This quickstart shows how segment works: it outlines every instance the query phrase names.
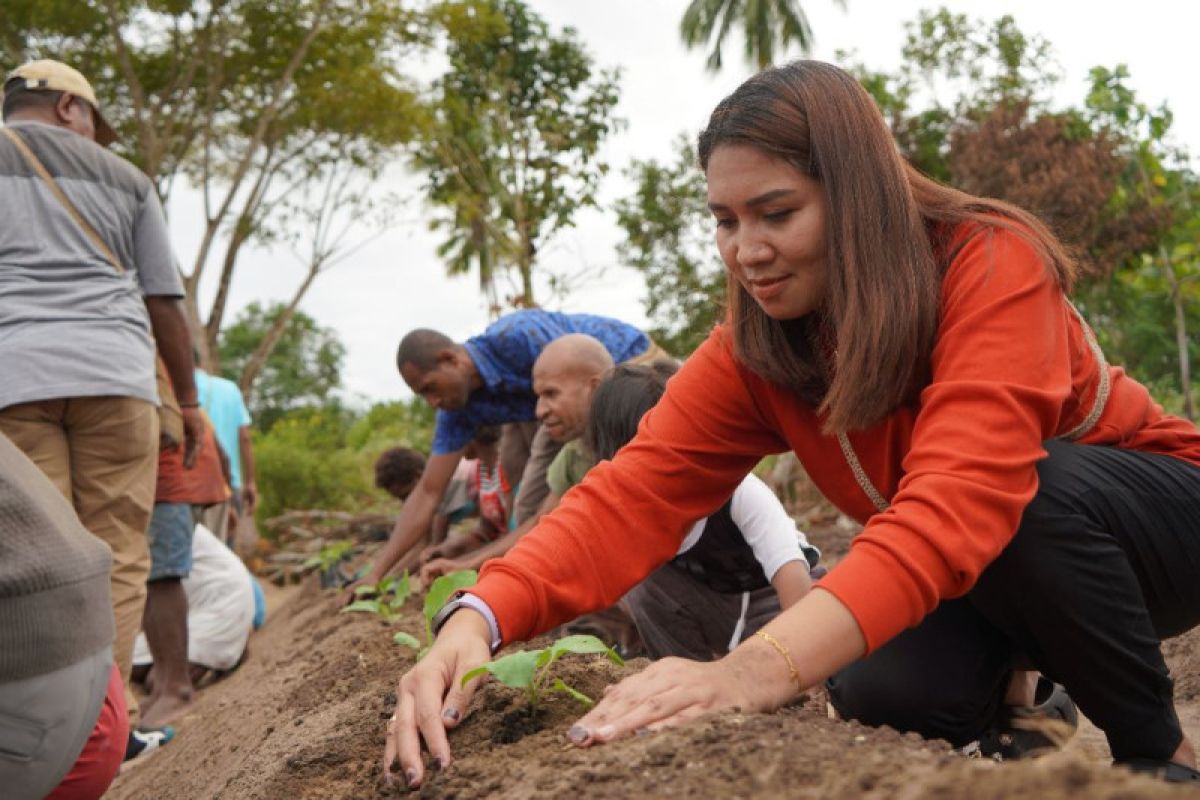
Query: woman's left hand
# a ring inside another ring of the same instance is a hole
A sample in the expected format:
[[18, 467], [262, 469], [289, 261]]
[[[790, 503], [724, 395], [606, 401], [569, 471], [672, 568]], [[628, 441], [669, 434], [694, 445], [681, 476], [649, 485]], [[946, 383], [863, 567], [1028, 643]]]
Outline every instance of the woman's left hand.
[[643, 671], [607, 688], [601, 701], [568, 731], [567, 736], [574, 743], [582, 746], [609, 741], [623, 736], [680, 724], [707, 713], [735, 708], [745, 711], [759, 711], [774, 707], [768, 698], [756, 699], [750, 696], [745, 679], [728, 658], [714, 662], [699, 662], [676, 658], [663, 658]]

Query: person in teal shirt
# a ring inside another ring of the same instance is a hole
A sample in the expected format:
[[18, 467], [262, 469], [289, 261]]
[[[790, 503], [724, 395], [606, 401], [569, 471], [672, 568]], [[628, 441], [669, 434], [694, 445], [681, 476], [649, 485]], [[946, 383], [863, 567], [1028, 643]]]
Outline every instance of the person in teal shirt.
[[254, 460], [249, 426], [252, 420], [239, 387], [233, 381], [209, 374], [198, 368], [194, 371], [199, 402], [213, 425], [218, 442], [229, 458], [233, 502], [238, 515], [253, 514], [257, 503], [257, 490], [255, 481]]

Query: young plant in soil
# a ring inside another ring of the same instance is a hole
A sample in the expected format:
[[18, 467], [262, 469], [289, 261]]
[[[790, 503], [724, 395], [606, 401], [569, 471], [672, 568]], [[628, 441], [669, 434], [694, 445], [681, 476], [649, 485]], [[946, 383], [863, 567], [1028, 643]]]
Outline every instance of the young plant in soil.
[[331, 588], [340, 585], [346, 579], [340, 572], [339, 568], [342, 562], [348, 559], [352, 554], [355, 544], [352, 540], [339, 540], [326, 545], [303, 562], [301, 566], [304, 570], [316, 569], [319, 573], [321, 589]]
[[566, 684], [561, 678], [550, 679], [551, 666], [562, 656], [568, 654], [603, 654], [620, 667], [625, 665], [621, 656], [594, 635], [574, 635], [559, 639], [547, 648], [529, 651], [522, 650], [502, 657], [473, 670], [463, 676], [462, 685], [486, 672], [505, 685], [525, 691], [528, 704], [505, 716], [500, 729], [493, 735], [493, 741], [500, 743], [511, 743], [542, 729], [540, 701], [550, 692], [563, 692], [589, 708], [595, 703], [589, 696]]
[[344, 608], [341, 613], [356, 612], [373, 613], [386, 622], [391, 622], [412, 593], [411, 578], [406, 570], [400, 578], [386, 577], [374, 585], [358, 586], [354, 594], [360, 598]]
[[462, 570], [438, 577], [433, 582], [425, 597], [423, 610], [425, 621], [425, 642], [424, 647], [417, 638], [408, 633], [398, 632], [392, 638], [398, 644], [418, 650], [417, 659], [420, 660], [428, 651], [434, 642], [434, 634], [432, 626], [432, 620], [454, 593], [474, 585], [477, 580], [477, 572], [473, 570]]

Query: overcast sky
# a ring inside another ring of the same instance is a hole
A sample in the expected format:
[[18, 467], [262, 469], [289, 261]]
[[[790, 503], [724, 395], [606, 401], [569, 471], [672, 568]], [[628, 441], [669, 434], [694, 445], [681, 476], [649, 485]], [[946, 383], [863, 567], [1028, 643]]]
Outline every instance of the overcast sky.
[[[681, 132], [696, 133], [715, 104], [751, 73], [740, 60], [740, 41], [727, 50], [725, 71], [715, 77], [704, 70], [704, 52], [686, 52], [678, 40], [678, 21], [687, 0], [530, 0], [530, 4], [555, 28], [573, 26], [599, 66], [622, 68], [620, 114], [628, 127], [610, 140], [603, 153], [613, 169], [601, 191], [602, 210], [579, 215], [576, 228], [567, 230], [540, 254], [540, 264], [560, 273], [592, 275], [557, 310], [598, 312], [645, 325], [641, 276], [617, 265], [614, 247], [620, 237], [610, 205], [629, 190], [621, 171], [632, 158], [671, 158], [671, 141]], [[481, 331], [488, 323], [487, 311], [474, 276], [449, 279], [435, 254], [436, 238], [427, 232], [418, 181], [397, 169], [387, 188], [413, 198], [400, 213], [396, 224], [347, 261], [320, 277], [301, 306], [322, 325], [334, 328], [348, 350], [344, 373], [348, 398], [357, 403], [411, 396], [394, 367], [394, 351], [402, 334], [415, 327], [434, 327], [459, 340]], [[1011, 13], [1022, 31], [1049, 39], [1066, 77], [1057, 93], [1063, 104], [1082, 101], [1089, 67], [1127, 63], [1141, 100], [1154, 104], [1167, 100], [1175, 114], [1175, 138], [1195, 153], [1200, 147], [1200, 94], [1194, 83], [1195, 14], [1191, 0], [1146, 0], [1136, 3], [1023, 0], [943, 3], [953, 11], [991, 20]], [[922, 9], [938, 5], [907, 0], [848, 0], [845, 13], [828, 0], [806, 0], [804, 5], [817, 39], [813, 57], [832, 61], [837, 50], [853, 50], [861, 62], [874, 69], [896, 68], [907, 22]], [[287, 299], [301, 278], [301, 267], [283, 248], [246, 252], [232, 283], [230, 316], [250, 302]], [[199, 237], [196, 198], [178, 192], [169, 210], [180, 259], [188, 265]], [[201, 286], [202, 309], [212, 303], [213, 279]]]

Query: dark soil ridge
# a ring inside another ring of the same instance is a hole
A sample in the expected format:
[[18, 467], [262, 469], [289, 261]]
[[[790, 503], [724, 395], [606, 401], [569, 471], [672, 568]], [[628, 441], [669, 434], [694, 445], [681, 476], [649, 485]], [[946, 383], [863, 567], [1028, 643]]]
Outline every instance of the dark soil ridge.
[[[1001, 764], [963, 758], [943, 744], [896, 732], [826, 719], [821, 695], [772, 714], [725, 713], [682, 728], [583, 750], [567, 745], [563, 734], [582, 709], [566, 696], [552, 695], [545, 701], [545, 729], [510, 745], [491, 742], [501, 717], [525, 702], [521, 693], [493, 683], [478, 692], [470, 715], [450, 737], [456, 760], [445, 772], [434, 772], [417, 793], [383, 786], [381, 777], [384, 730], [393, 706], [396, 679], [413, 663], [413, 652], [391, 642], [396, 629], [418, 634], [424, 626], [415, 599], [392, 626], [360, 614], [338, 615], [332, 595], [320, 591], [311, 577], [252, 640], [251, 658], [236, 674], [204, 691], [172, 744], [120, 777], [108, 796], [114, 800], [228, 798], [345, 800], [382, 797], [479, 798], [495, 796], [541, 798], [717, 797], [724, 798], [979, 798], [1034, 797], [1159, 798], [1200, 796], [1197, 792], [1109, 768], [1095, 741], [1069, 745], [1066, 751], [1032, 762]], [[571, 656], [562, 661], [559, 677], [594, 698], [605, 686], [646, 663], [638, 660], [623, 670], [602, 659]], [[1193, 699], [1200, 680], [1195, 658], [1200, 637], [1189, 636], [1168, 645], [1169, 659], [1185, 694]]]

